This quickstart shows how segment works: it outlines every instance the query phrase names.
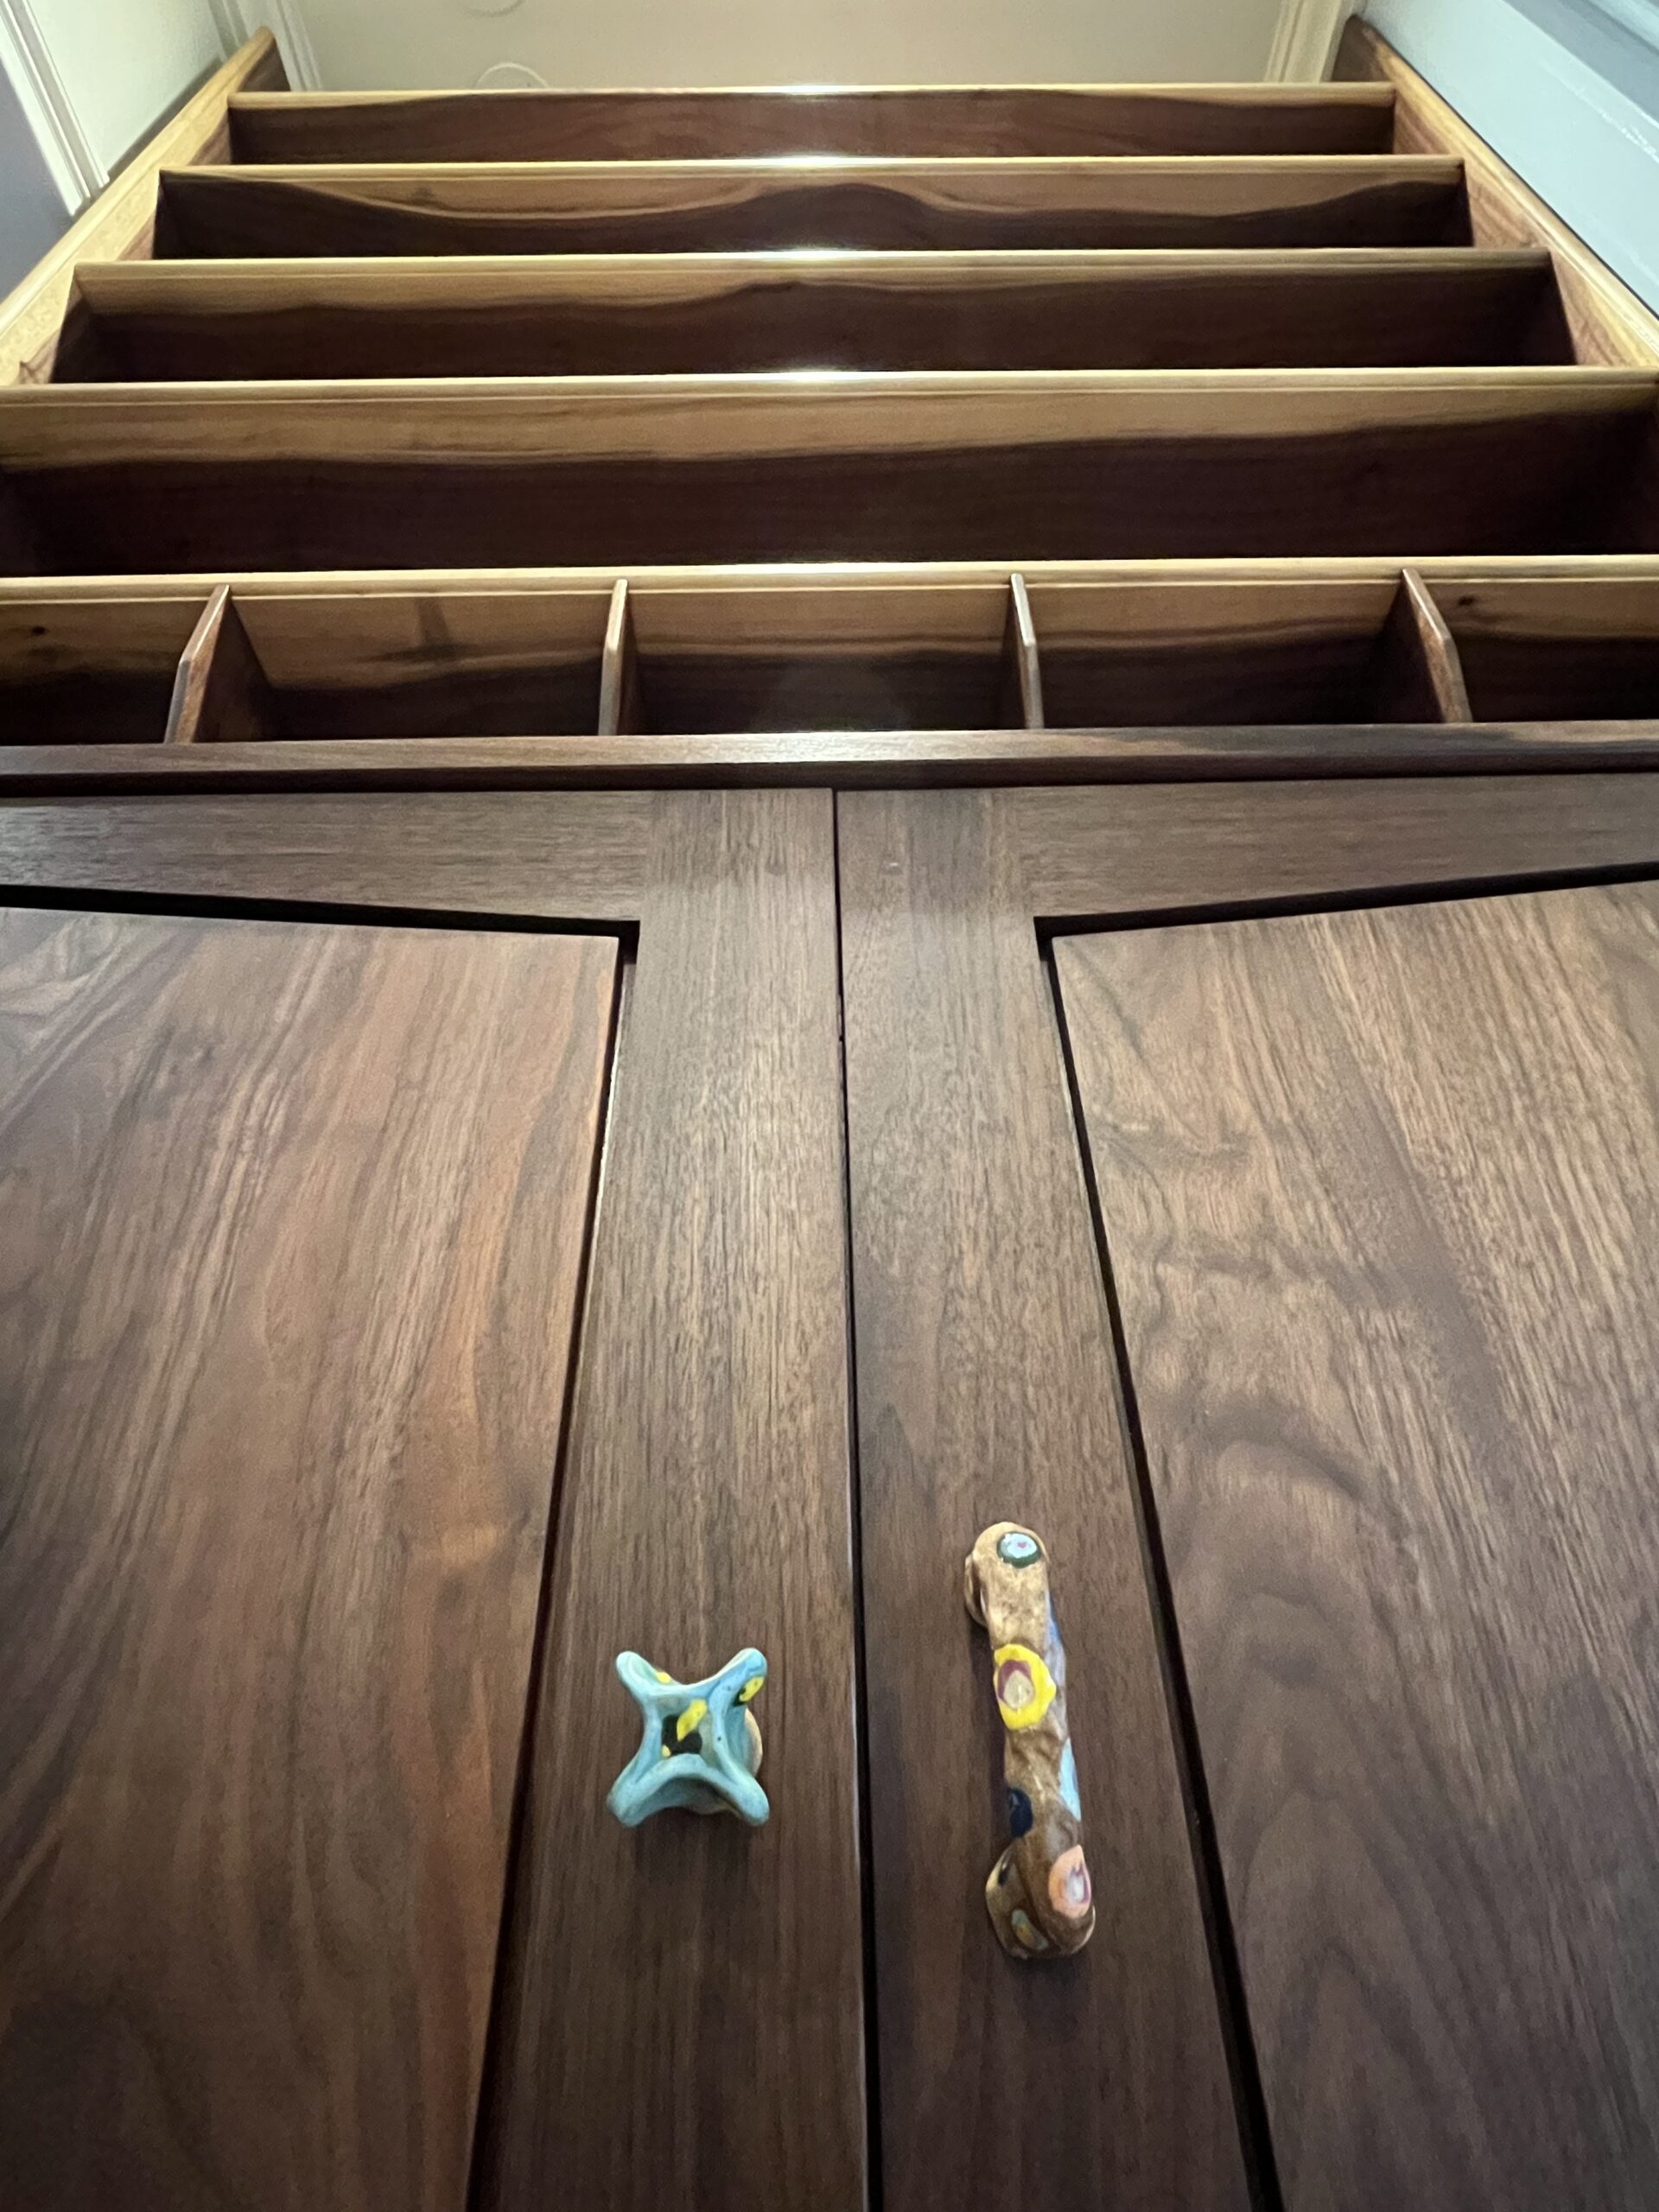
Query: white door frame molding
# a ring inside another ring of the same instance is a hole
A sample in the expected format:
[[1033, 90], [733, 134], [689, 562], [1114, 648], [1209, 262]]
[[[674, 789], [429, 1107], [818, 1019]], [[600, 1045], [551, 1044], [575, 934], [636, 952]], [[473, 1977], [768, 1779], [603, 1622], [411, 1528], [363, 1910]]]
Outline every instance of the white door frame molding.
[[300, 0], [211, 0], [216, 11], [226, 16], [235, 28], [232, 45], [238, 45], [264, 28], [269, 28], [276, 37], [291, 91], [315, 91], [322, 89], [321, 77]]
[[1283, 0], [1264, 74], [1268, 81], [1318, 82], [1328, 77], [1341, 30], [1349, 16], [1358, 10], [1351, 0]]
[[108, 172], [96, 157], [73, 101], [27, 0], [0, 0], [0, 64], [12, 84], [54, 182], [69, 213], [75, 214], [109, 182]]

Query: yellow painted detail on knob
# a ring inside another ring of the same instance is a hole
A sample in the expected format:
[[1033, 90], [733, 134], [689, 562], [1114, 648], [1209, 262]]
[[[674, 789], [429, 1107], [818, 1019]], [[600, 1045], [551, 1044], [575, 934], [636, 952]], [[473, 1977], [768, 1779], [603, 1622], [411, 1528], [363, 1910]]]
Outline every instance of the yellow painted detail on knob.
[[1034, 1726], [1043, 1719], [1057, 1694], [1056, 1684], [1041, 1656], [1027, 1645], [1008, 1643], [994, 1652], [994, 1685], [1001, 1717], [1006, 1727], [1015, 1732]]

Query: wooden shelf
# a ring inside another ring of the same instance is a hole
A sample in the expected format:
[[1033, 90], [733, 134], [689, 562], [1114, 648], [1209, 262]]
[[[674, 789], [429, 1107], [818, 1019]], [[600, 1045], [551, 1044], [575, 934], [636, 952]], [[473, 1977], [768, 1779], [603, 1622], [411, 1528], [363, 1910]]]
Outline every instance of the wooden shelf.
[[673, 373], [806, 368], [973, 370], [1217, 366], [1494, 365], [1571, 359], [1548, 255], [1421, 248], [1314, 252], [791, 254], [95, 264], [78, 272], [86, 324], [56, 359], [57, 381]]
[[240, 96], [230, 103], [231, 142], [238, 161], [518, 161], [869, 155], [1377, 153], [1390, 144], [1394, 93], [1387, 86], [1024, 86], [640, 92], [520, 92]]
[[7, 493], [10, 572], [99, 571], [807, 559], [1081, 558], [1645, 550], [1659, 534], [1652, 485], [1653, 372], [1534, 370], [1116, 372], [719, 377], [53, 387], [0, 391], [0, 489]]
[[[1086, 759], [1127, 772], [1148, 759], [1147, 732], [1185, 732], [1169, 758], [1261, 770], [1264, 762], [1356, 758], [1356, 730], [1370, 733], [1357, 757], [1421, 758], [1414, 728], [1458, 721], [1525, 727], [1535, 756], [1541, 723], [1659, 725], [1659, 562], [1641, 573], [1504, 577], [1450, 567], [1263, 573], [933, 577], [699, 582], [682, 575], [433, 584], [357, 590], [334, 578], [282, 590], [257, 577], [75, 597], [59, 586], [0, 589], [0, 698], [22, 743], [92, 744], [106, 727], [125, 741], [445, 744], [632, 736], [671, 741], [654, 760], [732, 772], [754, 758], [749, 737], [830, 734], [858, 744], [779, 753], [797, 772], [878, 760], [894, 770], [914, 740], [918, 762], [965, 771], [1014, 757], [990, 732], [1018, 731], [1033, 766]], [[1081, 756], [1049, 741], [1077, 731], [1127, 735], [1124, 746]]]
[[808, 246], [876, 250], [1290, 248], [1466, 244], [1469, 235], [1460, 162], [1423, 154], [1279, 157], [918, 159], [450, 164], [345, 163], [181, 168], [162, 175], [156, 251], [162, 256], [226, 257], [731, 251]]

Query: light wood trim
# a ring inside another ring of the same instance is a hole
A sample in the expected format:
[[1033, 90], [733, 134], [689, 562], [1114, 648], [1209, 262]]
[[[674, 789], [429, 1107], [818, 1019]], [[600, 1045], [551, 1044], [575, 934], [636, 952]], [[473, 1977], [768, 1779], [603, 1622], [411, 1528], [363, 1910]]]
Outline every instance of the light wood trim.
[[274, 726], [268, 683], [227, 585], [216, 588], [180, 660], [162, 741], [175, 745], [265, 740]]
[[[220, 581], [230, 582], [239, 601], [335, 600], [348, 622], [353, 601], [438, 594], [460, 600], [511, 593], [561, 598], [586, 593], [601, 608], [594, 649], [603, 640], [603, 617], [620, 571], [610, 567], [168, 572], [98, 576], [0, 576], [0, 611], [40, 601], [121, 604], [188, 601], [198, 606]], [[728, 593], [857, 601], [869, 594], [1007, 588], [1008, 564], [984, 562], [855, 562], [635, 565], [626, 571], [632, 594]], [[1027, 587], [1121, 585], [1247, 594], [1262, 586], [1370, 585], [1382, 594], [1397, 588], [1404, 563], [1395, 556], [1318, 556], [1203, 560], [1192, 558], [1021, 562]], [[1494, 598], [1560, 584], [1659, 588], [1659, 552], [1437, 555], [1415, 558], [1410, 565], [1436, 587], [1484, 586]], [[849, 627], [820, 608], [814, 620]]]
[[637, 731], [640, 725], [640, 690], [638, 650], [627, 579], [619, 578], [613, 589], [602, 650], [597, 725], [598, 735], [607, 737]]
[[1541, 246], [1552, 254], [1567, 320], [1581, 360], [1608, 365], [1650, 364], [1659, 359], [1659, 320], [1391, 46], [1367, 24], [1356, 18], [1346, 26], [1336, 65], [1339, 79], [1386, 84], [1395, 93], [1395, 143], [1397, 152], [1451, 155], [1463, 162], [1474, 242], [1489, 247]]
[[1659, 397], [1659, 369], [1548, 367], [1455, 370], [1267, 370], [741, 374], [546, 378], [361, 379], [295, 384], [74, 385], [0, 390], [0, 465], [42, 469], [104, 463], [398, 457], [410, 464], [461, 450], [469, 459], [650, 457], [658, 461], [848, 451], [874, 453], [1058, 444], [1088, 439], [1300, 437], [1422, 424], [1466, 425], [1527, 418], [1643, 415]]
[[287, 82], [275, 41], [269, 30], [261, 30], [219, 70], [93, 202], [52, 250], [0, 304], [0, 385], [48, 378], [60, 331], [73, 297], [76, 264], [86, 258], [118, 259], [147, 252], [156, 213], [157, 182], [163, 168], [180, 168], [209, 157], [222, 158], [228, 147], [227, 105], [236, 91], [257, 85], [282, 87]]
[[1039, 652], [1025, 576], [1016, 571], [1009, 578], [1007, 624], [1004, 644], [1004, 659], [1009, 671], [1007, 721], [1028, 731], [1039, 732], [1046, 728]]
[[1464, 723], [1474, 719], [1457, 645], [1442, 613], [1419, 570], [1408, 565], [1402, 575], [1401, 599], [1413, 629], [1442, 722]]
[[[762, 84], [614, 86], [572, 88], [512, 87], [489, 91], [491, 103], [660, 102], [671, 99], [722, 101], [790, 101], [808, 108], [822, 103], [876, 101], [900, 105], [933, 99], [1071, 96], [1095, 99], [1196, 101], [1218, 105], [1319, 108], [1328, 102], [1386, 108], [1389, 99], [1376, 87], [1349, 83], [1290, 84], [1232, 80], [1130, 81], [1019, 79], [990, 83], [951, 80], [798, 86]], [[252, 113], [271, 110], [346, 112], [409, 105], [474, 102], [480, 96], [471, 87], [420, 90], [389, 88], [289, 93], [278, 98], [251, 90], [238, 99], [238, 109]]]
[[832, 292], [870, 285], [916, 293], [1017, 289], [1034, 281], [1084, 286], [1146, 279], [1203, 286], [1221, 276], [1264, 287], [1287, 283], [1318, 284], [1339, 274], [1386, 278], [1447, 275], [1463, 278], [1537, 274], [1551, 265], [1545, 250], [1426, 246], [1300, 249], [950, 249], [919, 251], [826, 248], [572, 255], [360, 256], [87, 262], [78, 271], [82, 294], [99, 316], [117, 322], [157, 314], [213, 315], [333, 304], [385, 312], [512, 304], [654, 305], [717, 297], [737, 285], [781, 283]]

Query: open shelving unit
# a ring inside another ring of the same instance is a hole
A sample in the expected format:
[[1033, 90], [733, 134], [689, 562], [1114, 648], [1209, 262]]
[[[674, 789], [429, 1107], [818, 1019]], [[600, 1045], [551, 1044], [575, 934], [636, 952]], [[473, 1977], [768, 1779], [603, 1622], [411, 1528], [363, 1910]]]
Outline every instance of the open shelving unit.
[[1215, 773], [1648, 761], [1659, 702], [1659, 343], [1650, 318], [1371, 33], [1352, 29], [1340, 83], [1323, 86], [300, 96], [282, 91], [269, 42], [257, 42], [203, 92], [0, 318], [0, 691], [18, 775], [200, 775], [295, 771], [383, 780], [594, 774], [943, 778]]

